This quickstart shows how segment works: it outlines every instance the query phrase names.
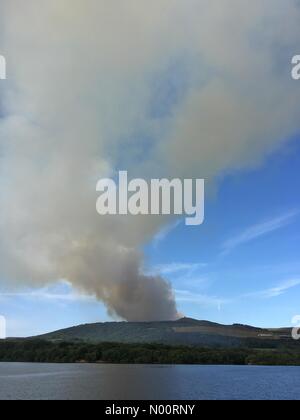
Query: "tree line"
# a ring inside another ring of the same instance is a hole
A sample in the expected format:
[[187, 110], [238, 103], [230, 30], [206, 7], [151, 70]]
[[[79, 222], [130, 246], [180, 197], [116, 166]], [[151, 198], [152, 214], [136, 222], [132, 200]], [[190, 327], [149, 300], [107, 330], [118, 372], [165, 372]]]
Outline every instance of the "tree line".
[[300, 351], [293, 349], [238, 349], [206, 348], [175, 346], [156, 344], [129, 344], [107, 343], [96, 344], [81, 342], [52, 342], [34, 339], [36, 340], [12, 340], [0, 341], [0, 362], [61, 363], [78, 363], [82, 362], [91, 363], [150, 364], [189, 364], [212, 365], [300, 365]]

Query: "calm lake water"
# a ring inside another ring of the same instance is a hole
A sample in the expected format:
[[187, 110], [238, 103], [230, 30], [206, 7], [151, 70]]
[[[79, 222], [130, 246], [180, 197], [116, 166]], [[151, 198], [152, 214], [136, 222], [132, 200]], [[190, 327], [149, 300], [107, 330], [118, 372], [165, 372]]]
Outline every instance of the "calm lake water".
[[189, 399], [193, 400], [218, 399], [262, 399], [266, 400], [275, 399], [300, 400], [300, 367], [237, 367], [227, 366], [223, 367], [211, 366], [157, 366], [141, 365], [137, 366], [127, 365], [92, 365], [16, 364], [0, 363], [0, 399], [45, 400], [55, 400], [59, 399], [70, 400], [86, 399], [99, 400], [105, 399], [112, 400], [150, 400], [176, 400]]

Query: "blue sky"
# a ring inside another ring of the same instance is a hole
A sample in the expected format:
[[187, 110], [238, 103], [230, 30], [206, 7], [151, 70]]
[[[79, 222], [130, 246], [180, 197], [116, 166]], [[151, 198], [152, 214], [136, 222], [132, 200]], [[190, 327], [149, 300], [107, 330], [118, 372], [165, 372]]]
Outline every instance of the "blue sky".
[[227, 176], [219, 182], [218, 191], [206, 201], [206, 219], [204, 225], [198, 229], [190, 229], [181, 224], [163, 240], [155, 245], [155, 254], [149, 246], [148, 253], [152, 265], [164, 266], [172, 283], [176, 289], [180, 310], [188, 316], [228, 323], [244, 323], [262, 326], [277, 326], [290, 325], [291, 318], [300, 311], [299, 305], [300, 291], [300, 266], [299, 255], [300, 233], [300, 199], [298, 194], [299, 180], [300, 148], [293, 139], [285, 147], [269, 157], [260, 167]]
[[[290, 326], [292, 317], [300, 313], [300, 265], [299, 256], [300, 234], [300, 206], [299, 187], [300, 145], [292, 138], [285, 146], [268, 157], [260, 166], [227, 175], [219, 179], [215, 190], [207, 192], [205, 224], [196, 228], [186, 227], [183, 222], [175, 223], [155, 238], [145, 249], [146, 254], [145, 271], [153, 273], [161, 273], [171, 282], [175, 290], [179, 309], [186, 316], [226, 323], [243, 323], [261, 326]], [[16, 293], [5, 293], [0, 296], [2, 314], [6, 316], [9, 336], [23, 336], [45, 332], [77, 324], [111, 320], [104, 306], [92, 297], [79, 296], [65, 281], [37, 290], [25, 289]]]

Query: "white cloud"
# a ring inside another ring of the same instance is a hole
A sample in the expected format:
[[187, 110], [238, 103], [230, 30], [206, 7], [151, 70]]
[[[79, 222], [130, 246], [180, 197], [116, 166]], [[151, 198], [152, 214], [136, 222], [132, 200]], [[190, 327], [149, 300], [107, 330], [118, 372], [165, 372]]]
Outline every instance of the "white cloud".
[[264, 298], [268, 299], [281, 296], [282, 295], [290, 290], [300, 286], [300, 279], [292, 279], [285, 281], [275, 287], [260, 291], [245, 295], [245, 297], [255, 297]]
[[181, 224], [181, 220], [178, 220], [164, 227], [154, 236], [153, 240], [153, 244], [155, 247], [157, 246], [166, 239], [168, 235], [172, 232]]
[[228, 304], [230, 301], [226, 299], [220, 298], [215, 296], [211, 296], [203, 294], [192, 293], [191, 291], [181, 290], [176, 290], [175, 292], [177, 301], [179, 302], [195, 304], [206, 307], [213, 307], [219, 309], [217, 310], [221, 310], [223, 305]]
[[281, 229], [292, 223], [299, 214], [299, 210], [295, 210], [280, 216], [247, 228], [245, 231], [234, 237], [226, 241], [222, 246], [222, 255], [225, 255], [233, 251], [235, 248], [253, 241], [259, 238]]
[[194, 273], [198, 270], [202, 268], [206, 267], [206, 264], [196, 263], [172, 263], [168, 264], [163, 264], [155, 266], [150, 270], [150, 273], [154, 274], [158, 274], [167, 276], [168, 275], [172, 275], [184, 272], [189, 276]]
[[0, 293], [0, 300], [4, 300], [12, 298], [21, 298], [35, 300], [43, 300], [61, 302], [96, 302], [97, 300], [95, 296], [79, 293], [74, 290], [70, 287], [70, 289], [65, 291], [61, 290], [61, 292], [54, 287], [45, 287], [40, 289], [32, 290], [28, 290], [17, 292], [4, 292]]

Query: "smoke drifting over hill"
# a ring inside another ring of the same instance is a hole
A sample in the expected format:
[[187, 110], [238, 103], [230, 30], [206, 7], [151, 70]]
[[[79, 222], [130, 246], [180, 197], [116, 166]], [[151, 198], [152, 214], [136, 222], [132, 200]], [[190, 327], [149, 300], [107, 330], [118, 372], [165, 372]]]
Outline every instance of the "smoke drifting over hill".
[[96, 198], [95, 185], [100, 176], [113, 176], [118, 169], [126, 169], [133, 175], [149, 177], [165, 176], [169, 178], [195, 176], [212, 180], [222, 172], [255, 164], [299, 130], [299, 113], [300, 93], [290, 75], [290, 60], [299, 46], [300, 34], [300, 10], [298, 1], [264, 0], [224, 0], [212, 2], [207, 0], [162, 0], [150, 2], [143, 0], [110, 1], [104, 0], [56, 0], [36, 1], [1, 0], [1, 15], [5, 24], [1, 31], [0, 46], [7, 60], [7, 79], [1, 100], [0, 141], [1, 152], [0, 219], [0, 274], [10, 288], [22, 285], [37, 286], [64, 278], [71, 282], [75, 287], [94, 294], [107, 305], [111, 313], [128, 320], [171, 320], [178, 316], [173, 292], [169, 283], [159, 276], [150, 277], [140, 273], [143, 262], [142, 247], [165, 225], [165, 219], [158, 217], [98, 217], [95, 208]]

